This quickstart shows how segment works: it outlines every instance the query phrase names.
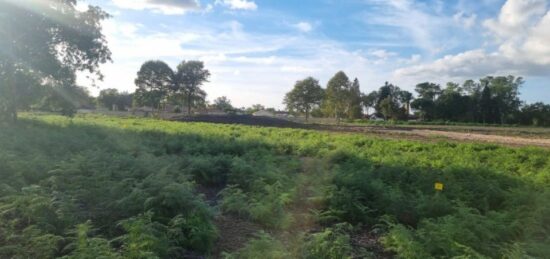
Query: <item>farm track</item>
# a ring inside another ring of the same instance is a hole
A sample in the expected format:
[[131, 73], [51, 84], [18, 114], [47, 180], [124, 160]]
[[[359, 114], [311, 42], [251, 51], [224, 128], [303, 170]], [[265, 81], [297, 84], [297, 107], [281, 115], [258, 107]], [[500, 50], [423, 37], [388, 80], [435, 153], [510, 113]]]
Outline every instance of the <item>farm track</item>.
[[462, 142], [485, 143], [500, 144], [510, 146], [535, 146], [547, 148], [550, 148], [550, 138], [538, 138], [514, 136], [505, 136], [486, 133], [475, 133], [461, 132], [446, 130], [416, 129], [418, 128], [403, 128], [362, 126], [325, 126], [324, 125], [313, 129], [324, 130], [335, 132], [341, 132], [358, 133], [371, 134], [386, 138], [397, 139], [409, 139], [425, 141], [436, 141], [442, 138], [454, 141]]
[[183, 117], [172, 119], [176, 121], [189, 122], [200, 122], [230, 124], [239, 124], [257, 126], [304, 129], [335, 132], [341, 132], [361, 134], [374, 135], [384, 138], [395, 139], [408, 139], [422, 141], [438, 141], [442, 139], [460, 142], [483, 143], [488, 143], [519, 147], [524, 146], [534, 146], [546, 148], [550, 148], [550, 138], [546, 137], [550, 132], [542, 131], [542, 133], [536, 132], [529, 132], [524, 129], [512, 129], [483, 127], [445, 126], [367, 126], [341, 125], [315, 124], [304, 124], [277, 118], [248, 116], [241, 115], [225, 116], [220, 115], [216, 116], [204, 115], [203, 116]]

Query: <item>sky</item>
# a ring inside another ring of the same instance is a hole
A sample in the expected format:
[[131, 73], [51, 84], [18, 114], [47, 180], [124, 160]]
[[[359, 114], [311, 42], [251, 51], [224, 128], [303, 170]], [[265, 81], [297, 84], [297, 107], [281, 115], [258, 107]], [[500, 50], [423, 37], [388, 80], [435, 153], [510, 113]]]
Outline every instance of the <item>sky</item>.
[[[521, 98], [529, 103], [540, 101], [550, 103], [550, 0], [301, 0], [79, 0], [78, 9], [86, 9], [88, 5], [99, 6], [113, 16], [102, 24], [112, 54], [113, 62], [100, 66], [105, 78], [89, 90], [96, 95], [101, 89], [112, 88], [131, 92], [135, 90], [134, 80], [141, 64], [149, 60], [163, 60], [174, 68], [183, 60], [202, 60], [212, 76], [204, 86], [210, 101], [221, 96], [227, 96], [237, 108], [259, 103], [270, 107], [283, 108], [282, 100], [297, 80], [312, 76], [318, 79], [323, 87], [336, 72], [343, 71], [352, 79], [359, 78], [362, 92], [367, 93], [377, 89], [387, 81], [412, 92], [416, 84], [428, 81], [443, 84], [450, 81], [461, 83], [467, 79], [476, 79], [489, 75], [514, 75], [522, 77], [527, 81], [521, 91]], [[78, 82], [88, 87], [89, 82], [81, 75]]]

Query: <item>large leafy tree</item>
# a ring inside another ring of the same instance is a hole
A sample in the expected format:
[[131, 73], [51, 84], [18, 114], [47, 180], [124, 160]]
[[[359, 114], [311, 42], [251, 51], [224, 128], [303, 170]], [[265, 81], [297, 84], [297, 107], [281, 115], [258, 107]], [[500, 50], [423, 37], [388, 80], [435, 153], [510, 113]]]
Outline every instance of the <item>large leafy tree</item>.
[[360, 89], [360, 85], [359, 80], [355, 78], [350, 88], [348, 99], [348, 109], [347, 111], [349, 120], [350, 119], [355, 119], [360, 118], [362, 114], [362, 110], [361, 103], [362, 102]]
[[524, 83], [523, 77], [515, 77], [510, 75], [510, 76], [487, 77], [484, 80], [488, 81], [493, 97], [496, 113], [497, 118], [493, 118], [495, 122], [499, 122], [502, 124], [506, 123], [512, 116], [515, 112], [519, 110], [521, 103], [519, 96], [519, 89]]
[[135, 94], [136, 102], [139, 105], [148, 106], [160, 110], [162, 101], [165, 101], [168, 94], [173, 84], [174, 73], [170, 67], [163, 61], [156, 61], [148, 61], [143, 64], [137, 74], [137, 78], [134, 80], [137, 87]]
[[414, 99], [412, 93], [405, 90], [402, 90], [398, 92], [398, 98], [399, 100], [403, 105], [405, 109], [406, 113], [405, 112], [407, 119], [410, 113], [410, 105], [412, 100]]
[[522, 107], [519, 122], [523, 124], [529, 125], [540, 126], [550, 126], [550, 105], [539, 102]]
[[388, 96], [380, 102], [379, 106], [380, 112], [383, 115], [385, 120], [387, 120], [391, 118], [398, 118], [399, 116], [399, 108], [398, 103], [395, 102], [395, 100]]
[[494, 100], [492, 96], [492, 91], [488, 84], [486, 84], [483, 89], [481, 95], [479, 106], [480, 108], [480, 112], [483, 124], [484, 123], [494, 123], [495, 111], [495, 105]]
[[205, 92], [200, 88], [206, 81], [207, 83], [211, 74], [204, 66], [203, 61], [182, 61], [178, 66], [174, 76], [173, 93], [179, 94], [183, 97], [181, 103], [187, 106], [187, 112], [190, 116], [192, 107], [204, 102], [206, 96]]
[[22, 70], [17, 71], [8, 77], [13, 80], [9, 80], [5, 70], [0, 69], [0, 118], [12, 116], [13, 120], [17, 118], [17, 110], [25, 109], [29, 108], [31, 104], [35, 103], [39, 98], [45, 94], [44, 88], [40, 86], [40, 79], [32, 73], [30, 71]]
[[440, 85], [433, 83], [428, 82], [424, 82], [416, 85], [415, 90], [418, 94], [419, 98], [435, 101], [435, 100], [441, 93], [441, 89]]
[[350, 81], [348, 77], [343, 71], [339, 71], [330, 79], [327, 85], [326, 92], [324, 107], [326, 113], [330, 116], [332, 116], [338, 120], [345, 114], [348, 107], [348, 98], [351, 85]]
[[291, 91], [286, 94], [284, 101], [289, 111], [294, 111], [304, 113], [307, 121], [309, 117], [311, 110], [315, 107], [319, 105], [323, 99], [324, 91], [321, 87], [318, 80], [311, 77], [309, 77], [303, 80], [297, 81], [294, 87]]
[[366, 111], [367, 116], [369, 115], [369, 111], [370, 109], [375, 107], [378, 99], [378, 92], [376, 91], [372, 91], [372, 92], [368, 94], [362, 95], [362, 104]]
[[100, 64], [109, 61], [111, 54], [101, 30], [101, 21], [110, 16], [98, 7], [90, 7], [83, 12], [76, 9], [76, 0], [11, 1], [0, 1], [0, 57], [1, 81], [0, 110], [8, 113], [14, 121], [17, 120], [17, 110], [21, 108], [22, 95], [27, 91], [21, 91], [19, 81], [23, 80], [20, 75], [28, 75], [38, 79], [38, 82], [50, 85], [74, 85], [75, 71], [86, 71], [100, 79], [102, 78], [98, 68]]
[[427, 120], [434, 119], [436, 115], [435, 116], [436, 110], [436, 106], [435, 102], [437, 98], [441, 93], [441, 89], [440, 85], [433, 83], [428, 82], [424, 82], [416, 85], [415, 90], [418, 94], [418, 98], [411, 103], [411, 107], [415, 109], [419, 112], [421, 118]]
[[448, 82], [446, 88], [442, 90], [441, 94], [435, 102], [436, 114], [438, 118], [446, 120], [459, 121], [463, 121], [468, 119], [470, 114], [469, 110], [471, 106], [470, 101], [471, 99], [467, 96], [462, 95], [462, 88], [456, 83]]
[[234, 109], [234, 108], [231, 103], [231, 100], [229, 99], [225, 96], [222, 96], [217, 98], [213, 101], [213, 105], [212, 106], [222, 111], [230, 111]]
[[46, 93], [39, 104], [41, 109], [60, 113], [63, 115], [71, 117], [76, 113], [78, 108], [84, 107], [88, 108], [92, 106], [92, 102], [88, 90], [85, 88], [70, 84], [58, 84], [46, 87]]
[[399, 108], [400, 102], [400, 96], [401, 90], [399, 87], [392, 84], [388, 82], [384, 82], [386, 83], [378, 89], [377, 98], [375, 106], [376, 111], [379, 115], [383, 115], [385, 119], [393, 118], [394, 119], [401, 118], [403, 114]]
[[102, 90], [97, 98], [97, 104], [110, 110], [123, 110], [127, 108], [127, 107], [131, 107], [133, 99], [133, 95], [129, 93], [125, 92], [120, 93], [117, 89], [106, 89]]

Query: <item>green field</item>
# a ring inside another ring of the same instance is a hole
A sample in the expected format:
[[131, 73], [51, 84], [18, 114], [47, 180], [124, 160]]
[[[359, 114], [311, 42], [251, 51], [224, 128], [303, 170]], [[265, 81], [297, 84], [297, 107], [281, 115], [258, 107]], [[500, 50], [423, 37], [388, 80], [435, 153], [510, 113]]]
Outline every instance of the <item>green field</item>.
[[[192, 258], [211, 257], [246, 258], [544, 258], [550, 255], [550, 150], [531, 147], [513, 148], [484, 144], [390, 140], [367, 136], [302, 130], [199, 123], [182, 123], [139, 118], [121, 118], [91, 115], [69, 119], [59, 116], [26, 114], [17, 125], [0, 125], [0, 258]], [[245, 243], [223, 251], [218, 244], [229, 237], [217, 220], [221, 215], [255, 224], [258, 232]], [[436, 182], [444, 183], [443, 191], [433, 189]], [[206, 195], [211, 191], [219, 192], [218, 196]], [[371, 241], [361, 242], [366, 235]]]

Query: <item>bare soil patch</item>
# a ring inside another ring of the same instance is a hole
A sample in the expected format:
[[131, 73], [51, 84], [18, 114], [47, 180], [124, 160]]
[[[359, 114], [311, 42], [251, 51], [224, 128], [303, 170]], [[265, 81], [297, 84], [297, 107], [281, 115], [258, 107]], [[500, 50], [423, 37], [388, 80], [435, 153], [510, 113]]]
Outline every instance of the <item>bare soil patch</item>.
[[[387, 138], [410, 139], [424, 141], [433, 141], [442, 138], [462, 142], [487, 143], [499, 144], [511, 146], [534, 146], [550, 148], [550, 138], [544, 138], [544, 135], [520, 135], [526, 130], [520, 129], [516, 132], [511, 129], [500, 129], [492, 127], [459, 127], [455, 128], [446, 126], [445, 127], [405, 126], [361, 126], [339, 125], [317, 124], [306, 124], [290, 121], [282, 118], [278, 118], [246, 115], [202, 115], [198, 116], [184, 116], [172, 119], [184, 122], [200, 122], [230, 124], [236, 124], [271, 127], [294, 128], [339, 132], [359, 133], [375, 135]], [[512, 133], [503, 133], [507, 130]], [[511, 134], [510, 136], [504, 134]]]

